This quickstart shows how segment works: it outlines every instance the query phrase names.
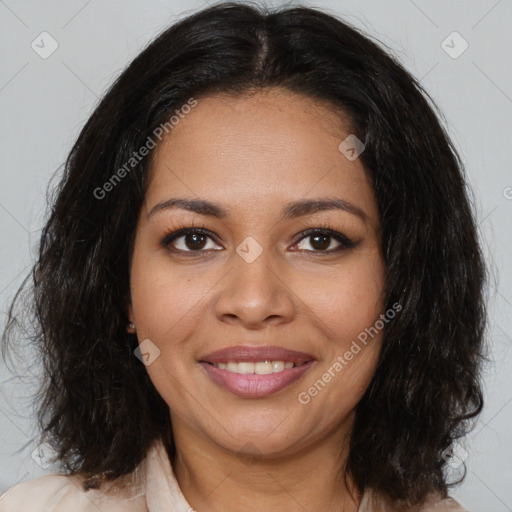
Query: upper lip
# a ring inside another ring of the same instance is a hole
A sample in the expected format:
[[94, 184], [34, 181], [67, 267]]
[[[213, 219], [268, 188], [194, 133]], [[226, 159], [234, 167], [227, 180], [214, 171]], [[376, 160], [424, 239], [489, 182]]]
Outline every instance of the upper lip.
[[269, 360], [289, 362], [300, 364], [315, 359], [312, 355], [305, 353], [287, 349], [279, 346], [260, 346], [238, 345], [240, 346], [227, 347], [210, 353], [200, 358], [200, 362], [208, 362], [214, 364], [221, 362], [256, 362]]

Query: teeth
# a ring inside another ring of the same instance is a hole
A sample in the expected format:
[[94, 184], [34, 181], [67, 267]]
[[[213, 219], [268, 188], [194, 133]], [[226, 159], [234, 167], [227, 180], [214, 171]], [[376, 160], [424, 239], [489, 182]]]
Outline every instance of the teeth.
[[297, 365], [292, 362], [277, 361], [273, 361], [265, 360], [267, 361], [255, 362], [235, 362], [231, 361], [227, 363], [221, 362], [213, 365], [220, 369], [235, 373], [244, 374], [253, 374], [264, 375], [283, 371], [285, 369], [290, 369]]

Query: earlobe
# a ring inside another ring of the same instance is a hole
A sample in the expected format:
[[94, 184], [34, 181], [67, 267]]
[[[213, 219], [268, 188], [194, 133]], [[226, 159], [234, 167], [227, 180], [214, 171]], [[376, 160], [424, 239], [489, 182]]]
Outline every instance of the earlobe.
[[135, 333], [136, 331], [136, 327], [134, 321], [133, 312], [131, 304], [128, 307], [128, 311], [129, 323], [127, 327], [127, 332], [130, 333]]

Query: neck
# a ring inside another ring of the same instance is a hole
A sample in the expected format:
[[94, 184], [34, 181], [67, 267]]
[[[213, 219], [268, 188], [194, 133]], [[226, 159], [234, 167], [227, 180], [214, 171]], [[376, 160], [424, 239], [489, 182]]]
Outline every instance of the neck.
[[348, 476], [345, 484], [343, 468], [348, 454], [348, 438], [346, 429], [340, 429], [317, 441], [281, 456], [251, 455], [251, 444], [246, 444], [242, 454], [225, 449], [206, 437], [181, 425], [179, 421], [173, 418], [173, 430], [176, 450], [171, 459], [172, 466], [182, 493], [193, 508], [198, 512], [233, 512], [243, 510], [247, 512], [274, 511], [304, 512], [304, 510], [320, 510], [324, 512], [357, 512], [360, 501], [360, 493]]

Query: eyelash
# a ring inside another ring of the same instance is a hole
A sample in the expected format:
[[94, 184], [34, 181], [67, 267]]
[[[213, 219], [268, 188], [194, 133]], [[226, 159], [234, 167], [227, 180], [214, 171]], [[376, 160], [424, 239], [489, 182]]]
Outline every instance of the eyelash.
[[[355, 247], [359, 243], [350, 239], [345, 235], [337, 231], [328, 224], [325, 223], [315, 224], [311, 224], [309, 228], [300, 233], [300, 238], [292, 245], [296, 245], [303, 240], [318, 234], [335, 239], [341, 245], [335, 249], [323, 250], [298, 250], [310, 253], [320, 253], [331, 254]], [[202, 255], [206, 251], [202, 249], [196, 251], [190, 250], [185, 251], [180, 249], [170, 249], [171, 243], [178, 239], [189, 234], [195, 234], [209, 237], [216, 243], [215, 238], [210, 231], [206, 230], [203, 225], [198, 227], [192, 225], [191, 227], [181, 228], [171, 232], [164, 236], [160, 243], [163, 248], [173, 252], [184, 254], [184, 255], [194, 257]]]

